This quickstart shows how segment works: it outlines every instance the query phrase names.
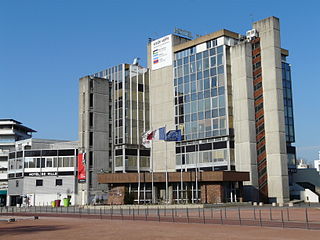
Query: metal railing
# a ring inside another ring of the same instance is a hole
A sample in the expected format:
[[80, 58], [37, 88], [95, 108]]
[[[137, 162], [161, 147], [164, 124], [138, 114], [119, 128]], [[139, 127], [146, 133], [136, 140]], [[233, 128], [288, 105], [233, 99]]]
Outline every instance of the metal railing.
[[213, 224], [238, 225], [267, 227], [298, 228], [320, 230], [320, 218], [319, 209], [315, 208], [301, 207], [234, 207], [197, 206], [179, 206], [173, 207], [149, 205], [151, 206], [134, 206], [80, 206], [58, 207], [44, 206], [22, 207], [0, 207], [0, 215], [13, 216], [40, 216], [63, 217], [92, 218], [101, 219], [122, 220], [145, 221], [171, 222], [184, 223]]

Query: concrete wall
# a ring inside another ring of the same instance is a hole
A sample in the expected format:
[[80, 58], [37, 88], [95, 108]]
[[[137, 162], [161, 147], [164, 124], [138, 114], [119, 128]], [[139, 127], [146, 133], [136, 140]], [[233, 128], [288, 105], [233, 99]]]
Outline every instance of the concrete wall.
[[267, 162], [268, 188], [268, 194], [270, 201], [284, 202], [289, 200], [289, 194], [288, 173], [285, 131], [284, 110], [282, 80], [281, 59], [280, 32], [280, 26], [279, 19], [274, 17], [269, 17], [269, 18], [253, 23], [253, 28], [259, 32], [261, 51], [261, 56], [263, 87], [264, 105], [265, 127], [266, 148]]
[[[97, 173], [103, 171], [109, 171], [109, 113], [109, 83], [106, 79], [96, 78], [91, 79], [89, 76], [79, 79], [79, 152], [86, 152], [86, 170], [87, 176], [86, 183], [79, 184], [79, 197], [78, 201], [83, 204], [88, 204], [95, 194], [101, 194], [106, 187], [105, 185], [99, 185], [97, 181]], [[93, 166], [89, 168], [89, 152], [93, 151]], [[91, 128], [89, 125], [89, 119], [90, 111], [93, 115], [93, 124]], [[89, 137], [91, 131], [93, 134], [93, 145], [89, 147]], [[89, 103], [91, 92], [93, 95], [93, 106], [91, 109]], [[89, 190], [89, 177], [92, 177], [91, 181], [92, 185]], [[90, 89], [90, 81], [93, 81], [93, 89]]]
[[306, 190], [302, 191], [300, 196], [302, 201], [303, 199], [306, 203], [307, 202], [319, 203], [319, 196], [310, 190], [308, 189], [304, 189]]
[[[175, 129], [174, 114], [174, 93], [173, 70], [173, 66], [169, 66], [156, 70], [150, 70], [150, 81], [149, 85], [150, 97], [150, 120], [151, 118], [150, 124], [152, 130], [157, 128], [166, 126], [167, 131], [170, 130]], [[169, 171], [175, 171], [176, 162], [175, 157], [175, 142], [154, 141], [152, 148], [153, 165], [155, 171], [165, 171], [166, 169]], [[148, 45], [148, 67], [151, 69], [151, 45]]]
[[[58, 199], [62, 199], [70, 195], [72, 196], [71, 201], [72, 204], [75, 204], [75, 190], [76, 176], [48, 176], [40, 178], [36, 177], [26, 177], [22, 179], [13, 179], [8, 181], [9, 188], [8, 193], [9, 197], [14, 195], [25, 196], [29, 196], [29, 204], [33, 206], [50, 205], [51, 201]], [[44, 180], [43, 181], [43, 186], [36, 186], [36, 180], [40, 179]], [[62, 186], [56, 186], [56, 179], [62, 179]]]
[[231, 48], [231, 67], [233, 115], [235, 140], [235, 159], [236, 171], [246, 171], [250, 173], [250, 181], [244, 181], [244, 196], [246, 200], [257, 201], [258, 195], [258, 183], [257, 160], [256, 142], [255, 119], [254, 97], [253, 92], [252, 60], [252, 50], [251, 43], [244, 42]]

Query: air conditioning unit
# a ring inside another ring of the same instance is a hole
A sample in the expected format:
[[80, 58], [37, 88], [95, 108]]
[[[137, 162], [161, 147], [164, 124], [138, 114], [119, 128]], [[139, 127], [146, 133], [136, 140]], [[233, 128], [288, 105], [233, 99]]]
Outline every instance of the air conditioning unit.
[[250, 41], [256, 38], [257, 36], [258, 38], [258, 31], [256, 29], [252, 29], [246, 32], [246, 37], [248, 41]]

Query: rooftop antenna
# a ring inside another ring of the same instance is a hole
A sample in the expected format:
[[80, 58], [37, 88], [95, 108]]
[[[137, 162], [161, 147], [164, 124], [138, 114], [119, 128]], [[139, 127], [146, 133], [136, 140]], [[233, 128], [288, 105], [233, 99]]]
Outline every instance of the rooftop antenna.
[[255, 23], [254, 22], [254, 15], [252, 13], [249, 15], [251, 18], [251, 24]]

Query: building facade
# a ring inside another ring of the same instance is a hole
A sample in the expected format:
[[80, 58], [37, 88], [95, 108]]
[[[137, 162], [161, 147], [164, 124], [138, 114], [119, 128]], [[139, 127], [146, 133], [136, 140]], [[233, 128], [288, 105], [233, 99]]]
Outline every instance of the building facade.
[[77, 164], [78, 142], [70, 142], [40, 139], [31, 139], [33, 138], [16, 142], [16, 150], [9, 153], [8, 166], [8, 197], [7, 206], [15, 206], [18, 204], [24, 206], [45, 206], [50, 205], [52, 201], [70, 197], [72, 205], [76, 203], [77, 185]]
[[149, 74], [147, 69], [135, 64], [121, 64], [89, 76], [84, 77], [80, 79], [79, 108], [79, 127], [80, 151], [86, 154], [86, 166], [87, 178], [85, 183], [80, 183], [79, 186], [84, 196], [82, 200], [83, 204], [90, 203], [97, 198], [104, 198], [108, 190], [106, 185], [98, 183], [97, 174], [105, 172], [124, 172], [150, 171], [150, 150], [145, 148], [141, 143], [141, 139], [142, 133], [149, 129]]
[[[246, 171], [250, 173], [250, 180], [244, 183], [245, 200], [271, 202], [284, 202], [289, 200], [289, 172], [294, 170], [295, 163], [294, 132], [290, 67], [286, 60], [289, 51], [281, 48], [280, 41], [280, 26], [279, 19], [272, 17], [253, 23], [252, 29], [247, 32], [246, 36], [226, 30], [222, 30], [191, 40], [173, 35], [169, 35], [151, 42], [148, 46], [148, 66], [150, 70], [151, 128], [154, 129], [165, 126], [170, 129], [181, 129], [183, 141], [172, 143], [154, 141], [152, 149], [153, 161], [156, 169], [160, 171], [193, 171], [197, 172], [216, 171]], [[166, 156], [164, 161], [164, 152]]]
[[7, 197], [8, 185], [7, 171], [8, 167], [8, 155], [10, 151], [14, 151], [16, 141], [32, 138], [32, 133], [36, 131], [21, 124], [23, 123], [17, 121], [13, 119], [0, 119], [0, 206], [5, 206]]

